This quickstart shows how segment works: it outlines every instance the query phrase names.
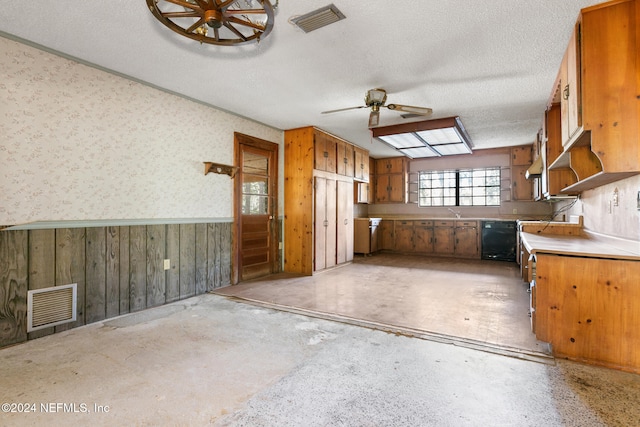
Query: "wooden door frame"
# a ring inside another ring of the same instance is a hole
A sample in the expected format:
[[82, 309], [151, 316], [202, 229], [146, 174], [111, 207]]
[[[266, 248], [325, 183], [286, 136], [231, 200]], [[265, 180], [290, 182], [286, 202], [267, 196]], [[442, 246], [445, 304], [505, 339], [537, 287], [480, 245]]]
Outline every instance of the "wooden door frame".
[[[271, 182], [270, 192], [273, 192], [273, 219], [270, 232], [271, 238], [271, 251], [270, 255], [271, 259], [271, 269], [275, 272], [279, 271], [278, 265], [279, 259], [278, 255], [279, 229], [278, 202], [279, 204], [278, 191], [279, 148], [278, 144], [255, 137], [237, 132], [234, 132], [234, 165], [238, 168], [242, 168], [241, 159], [241, 145], [245, 145], [250, 147], [273, 152], [274, 160], [270, 166], [274, 172], [270, 172]], [[234, 209], [234, 219], [232, 237], [232, 251], [233, 255], [231, 284], [237, 284], [240, 280], [240, 229], [241, 223], [240, 219], [242, 215], [242, 183], [239, 175], [234, 181], [234, 193], [233, 197]]]

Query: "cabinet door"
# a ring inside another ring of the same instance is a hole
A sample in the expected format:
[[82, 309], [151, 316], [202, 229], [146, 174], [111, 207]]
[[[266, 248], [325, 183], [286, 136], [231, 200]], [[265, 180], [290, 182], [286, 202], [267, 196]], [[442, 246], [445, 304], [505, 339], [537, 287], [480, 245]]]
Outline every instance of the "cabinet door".
[[314, 242], [314, 270], [316, 271], [335, 266], [336, 262], [336, 223], [337, 219], [336, 214], [336, 180], [315, 177], [315, 205]]
[[479, 256], [478, 233], [478, 227], [455, 227], [455, 254], [462, 256], [477, 257]]
[[320, 132], [315, 132], [314, 137], [315, 160], [314, 164], [314, 168], [320, 170], [335, 173], [336, 169], [337, 141], [330, 136]]
[[358, 182], [353, 186], [355, 187], [354, 191], [356, 191], [355, 197], [356, 203], [368, 204], [370, 199], [370, 184], [365, 182]]
[[358, 147], [354, 147], [354, 177], [359, 180], [367, 182], [369, 181], [369, 156], [367, 151], [363, 149]]
[[354, 246], [353, 203], [353, 186], [352, 182], [342, 181], [337, 181], [336, 205], [334, 207], [337, 213], [337, 235], [335, 243], [336, 245], [336, 259], [338, 264], [353, 260]]
[[511, 149], [512, 158], [511, 163], [513, 165], [520, 165], [524, 166], [525, 165], [529, 166], [532, 162], [532, 147], [530, 144], [525, 146], [521, 146], [515, 147]]
[[354, 176], [354, 151], [352, 145], [343, 141], [337, 141], [337, 153], [336, 162], [337, 174], [352, 177]]
[[388, 176], [389, 187], [388, 200], [394, 203], [404, 203], [406, 200], [406, 190], [405, 185], [406, 181], [403, 174], [393, 174]]
[[395, 221], [391, 220], [381, 220], [378, 232], [379, 234], [379, 249], [384, 250], [393, 250], [395, 246], [394, 241], [394, 225]]
[[434, 227], [434, 252], [440, 254], [453, 254], [455, 246], [454, 241], [454, 229], [452, 225], [447, 227]]
[[580, 88], [580, 54], [579, 37], [580, 27], [578, 23], [572, 34], [566, 51], [561, 64], [561, 112], [562, 122], [561, 124], [563, 145], [566, 145], [576, 132], [581, 125], [580, 104], [581, 95]]
[[414, 247], [413, 242], [413, 236], [414, 232], [413, 227], [413, 221], [396, 221], [395, 232], [395, 250], [402, 252], [413, 252]]
[[390, 175], [377, 175], [375, 179], [375, 203], [389, 203], [390, 183]]
[[414, 229], [414, 248], [415, 252], [422, 253], [433, 253], [433, 246], [434, 234], [433, 227], [421, 225], [417, 224]]
[[525, 174], [528, 168], [527, 166], [512, 166], [512, 200], [516, 201], [529, 200], [533, 200], [533, 185], [531, 181], [527, 179]]

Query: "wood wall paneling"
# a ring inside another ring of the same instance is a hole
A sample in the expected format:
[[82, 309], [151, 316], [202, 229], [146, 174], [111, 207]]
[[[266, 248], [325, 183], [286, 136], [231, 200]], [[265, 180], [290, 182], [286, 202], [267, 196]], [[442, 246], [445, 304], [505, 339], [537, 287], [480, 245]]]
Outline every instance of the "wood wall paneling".
[[129, 282], [130, 290], [130, 312], [134, 312], [146, 308], [146, 285], [147, 275], [146, 270], [147, 261], [146, 248], [147, 242], [145, 226], [130, 226], [129, 264], [130, 274]]
[[26, 322], [27, 304], [28, 276], [28, 231], [2, 231], [0, 235], [0, 347], [16, 344], [27, 340], [27, 326]]
[[120, 247], [120, 264], [119, 262], [120, 269], [119, 274], [120, 278], [119, 282], [120, 286], [120, 308], [119, 315], [130, 313], [130, 309], [131, 298], [130, 285], [130, 227], [120, 227], [120, 237], [119, 241]]
[[85, 278], [86, 258], [85, 228], [65, 228], [55, 230], [56, 248], [55, 253], [56, 275], [55, 286], [77, 283], [77, 298], [76, 321], [72, 323], [63, 324], [55, 327], [55, 332], [58, 332], [80, 326], [85, 325], [85, 294], [86, 282]]
[[166, 248], [165, 259], [170, 259], [170, 269], [165, 271], [166, 275], [166, 302], [172, 302], [180, 299], [180, 273], [179, 269], [180, 261], [180, 224], [168, 224], [166, 232]]
[[[28, 290], [40, 289], [50, 287], [55, 285], [55, 230], [31, 230], [29, 237], [29, 251], [28, 264], [29, 268], [28, 281]], [[51, 327], [28, 333], [28, 339], [33, 339], [54, 333], [54, 327]]]
[[86, 323], [91, 323], [102, 320], [106, 318], [106, 227], [93, 227], [86, 229], [86, 292], [85, 296], [86, 300]]
[[195, 287], [195, 291], [197, 295], [205, 293], [207, 290], [207, 272], [208, 268], [207, 245], [207, 224], [196, 224], [196, 251], [196, 263], [195, 274], [196, 278]]
[[120, 315], [120, 242], [120, 227], [114, 226], [106, 227], [106, 319]]
[[193, 296], [195, 295], [196, 273], [196, 224], [182, 224], [180, 227], [180, 243], [179, 266], [179, 293], [181, 299]]
[[165, 225], [149, 225], [147, 228], [147, 284], [147, 307], [157, 306], [165, 303], [166, 295], [166, 276], [164, 268], [164, 256], [166, 245], [166, 229]]
[[[0, 347], [10, 345], [86, 324], [201, 294], [213, 289], [231, 284], [232, 223], [196, 223], [190, 224], [173, 224], [79, 228], [66, 228], [43, 230], [0, 231]], [[77, 321], [44, 329], [27, 334], [27, 292], [31, 289], [38, 289], [77, 282]], [[170, 270], [164, 271], [164, 259], [170, 259]]]

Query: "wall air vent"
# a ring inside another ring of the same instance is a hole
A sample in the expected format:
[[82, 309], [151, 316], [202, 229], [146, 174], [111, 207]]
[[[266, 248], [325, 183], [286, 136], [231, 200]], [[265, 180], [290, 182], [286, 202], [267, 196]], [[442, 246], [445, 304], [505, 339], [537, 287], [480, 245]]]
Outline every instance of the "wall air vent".
[[329, 5], [306, 14], [290, 19], [290, 22], [302, 29], [306, 33], [310, 32], [338, 21], [346, 18], [333, 4]]
[[65, 285], [27, 291], [27, 332], [30, 332], [49, 327], [75, 321], [76, 317], [77, 283]]

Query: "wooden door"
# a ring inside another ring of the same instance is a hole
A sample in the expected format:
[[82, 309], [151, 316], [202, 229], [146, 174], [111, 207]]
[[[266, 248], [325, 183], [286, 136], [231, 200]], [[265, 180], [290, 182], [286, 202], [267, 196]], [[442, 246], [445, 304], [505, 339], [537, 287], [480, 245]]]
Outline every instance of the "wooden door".
[[337, 148], [336, 165], [337, 173], [341, 175], [352, 177], [354, 176], [354, 147], [350, 144], [343, 141], [337, 141]]
[[393, 174], [389, 175], [389, 201], [397, 203], [404, 203], [406, 198], [405, 183], [404, 175], [400, 173], [401, 174]]
[[337, 228], [336, 255], [338, 264], [353, 260], [354, 244], [353, 205], [353, 183], [349, 181], [337, 181], [337, 189], [336, 196]]
[[319, 177], [315, 177], [315, 201], [314, 224], [314, 272], [335, 266], [336, 262], [336, 235], [337, 231], [336, 198], [336, 180]]
[[236, 238], [234, 238], [235, 256], [234, 282], [245, 280], [270, 274], [279, 270], [277, 266], [277, 232], [276, 228], [277, 208], [277, 158], [278, 148], [277, 144], [236, 133], [236, 163], [239, 169], [235, 177], [235, 218]]
[[395, 245], [394, 244], [394, 227], [395, 221], [391, 220], [381, 220], [378, 232], [379, 234], [379, 248], [382, 250], [393, 250]]

